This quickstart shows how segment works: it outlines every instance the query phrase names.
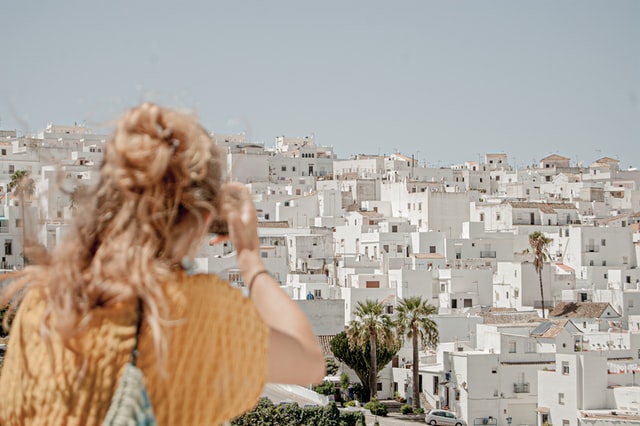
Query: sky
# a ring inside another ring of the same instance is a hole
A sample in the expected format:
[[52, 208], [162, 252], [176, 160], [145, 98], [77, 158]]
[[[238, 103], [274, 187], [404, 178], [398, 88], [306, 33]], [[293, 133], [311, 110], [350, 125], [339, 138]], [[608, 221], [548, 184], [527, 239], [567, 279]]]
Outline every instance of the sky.
[[248, 139], [272, 147], [277, 136], [301, 137], [313, 134], [317, 145], [331, 146], [341, 159], [357, 154], [390, 154], [398, 151], [432, 167], [479, 160], [486, 153], [507, 153], [510, 163], [525, 167], [554, 152], [586, 165], [605, 155], [620, 160], [621, 168], [640, 166], [640, 0], [560, 0], [278, 1], [63, 0], [48, 2], [7, 0], [0, 9], [0, 130], [17, 129], [20, 135], [38, 132], [51, 123], [62, 125], [85, 124], [99, 134], [108, 132], [121, 112], [146, 100], [196, 112], [206, 129], [216, 133], [245, 133]]

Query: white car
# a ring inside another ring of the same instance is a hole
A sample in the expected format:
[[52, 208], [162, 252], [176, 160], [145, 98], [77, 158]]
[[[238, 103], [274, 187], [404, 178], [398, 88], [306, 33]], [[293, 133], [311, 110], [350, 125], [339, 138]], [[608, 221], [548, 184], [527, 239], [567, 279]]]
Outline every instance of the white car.
[[438, 425], [467, 426], [467, 424], [465, 420], [456, 416], [453, 412], [448, 411], [444, 410], [432, 410], [425, 416], [425, 422], [433, 426]]

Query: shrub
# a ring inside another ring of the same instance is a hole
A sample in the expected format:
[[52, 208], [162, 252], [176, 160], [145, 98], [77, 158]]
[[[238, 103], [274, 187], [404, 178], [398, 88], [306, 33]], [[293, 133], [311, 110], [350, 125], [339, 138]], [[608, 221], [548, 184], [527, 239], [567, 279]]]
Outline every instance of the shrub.
[[364, 408], [367, 409], [374, 415], [386, 416], [388, 412], [388, 410], [386, 406], [378, 401], [377, 399], [374, 399], [365, 404]]
[[411, 405], [405, 404], [401, 406], [400, 410], [401, 414], [411, 414], [413, 413], [413, 409]]
[[417, 408], [414, 412], [416, 414], [421, 414], [425, 413], [425, 410], [422, 408], [421, 407]]
[[345, 408], [346, 407], [354, 407], [356, 406], [356, 402], [353, 400], [351, 400], [344, 403]]
[[335, 391], [335, 388], [333, 383], [329, 381], [323, 381], [322, 383], [314, 387], [314, 391], [322, 395], [327, 395], [325, 396], [333, 395]]
[[334, 402], [330, 403], [325, 407], [307, 407], [301, 408], [295, 403], [290, 403], [280, 404], [276, 406], [267, 398], [261, 398], [257, 406], [251, 411], [233, 420], [230, 425], [237, 426], [265, 426], [269, 425], [290, 426], [366, 426], [365, 417], [362, 412], [340, 412]]

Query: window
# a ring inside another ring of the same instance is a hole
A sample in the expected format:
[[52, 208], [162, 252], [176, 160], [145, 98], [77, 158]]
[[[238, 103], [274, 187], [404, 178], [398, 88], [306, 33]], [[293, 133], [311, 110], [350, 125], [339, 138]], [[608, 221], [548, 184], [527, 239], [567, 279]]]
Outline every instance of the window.
[[463, 301], [463, 305], [465, 308], [472, 307], [472, 299], [468, 298], [465, 298]]
[[284, 166], [281, 166], [281, 171], [286, 172], [286, 166], [282, 165]]
[[511, 353], [516, 353], [516, 342], [514, 341], [510, 341], [509, 343], [509, 347], [508, 352]]
[[377, 384], [377, 389], [378, 391], [382, 391], [382, 384], [383, 383], [379, 382]]
[[482, 222], [484, 221], [484, 217], [485, 217], [484, 213], [480, 213], [480, 221]]
[[606, 246], [606, 239], [601, 239], [601, 246], [604, 246], [602, 247]]
[[440, 285], [440, 292], [446, 292], [447, 288], [447, 286], [445, 282], [441, 282]]
[[496, 213], [496, 220], [499, 221], [501, 220], [501, 216], [500, 213]]
[[436, 246], [430, 246], [429, 249], [429, 253], [436, 253]]
[[492, 369], [492, 374], [497, 374], [497, 368], [495, 367], [493, 368]]
[[239, 271], [234, 271], [236, 272], [229, 272], [228, 277], [228, 281], [231, 283], [238, 282], [242, 281], [241, 275]]
[[391, 315], [393, 314], [394, 310], [393, 305], [387, 305], [386, 304], [385, 309], [386, 314]]
[[514, 298], [518, 298], [519, 296], [519, 289], [517, 288], [515, 289], [514, 290]]
[[562, 426], [568, 426], [570, 425], [570, 421], [566, 419], [563, 419], [562, 422]]
[[634, 306], [634, 301], [633, 299], [629, 299], [628, 302], [628, 308], [633, 308]]
[[322, 297], [322, 293], [321, 289], [314, 289], [314, 293], [313, 293], [315, 298], [320, 298]]
[[5, 255], [12, 255], [12, 240], [5, 240], [5, 252], [4, 250]]
[[8, 171], [9, 169], [9, 174], [13, 174], [15, 171], [15, 166], [13, 165], [9, 165]]
[[439, 377], [437, 376], [433, 376], [433, 395], [438, 395], [439, 381]]
[[529, 353], [535, 353], [536, 351], [536, 343], [534, 342], [527, 342], [526, 347], [526, 352]]
[[367, 288], [380, 288], [380, 281], [368, 281], [370, 280], [366, 281], [365, 286]]
[[397, 253], [401, 253], [403, 252], [403, 248], [402, 245], [397, 245]]
[[1, 153], [3, 156], [7, 155], [7, 153], [6, 149], [2, 149], [1, 152]]
[[567, 361], [563, 361], [562, 364], [562, 374], [564, 375], [568, 375], [569, 373], [569, 362]]
[[558, 393], [558, 404], [560, 405], [564, 405], [564, 393]]
[[383, 251], [384, 253], [388, 253], [389, 251], [389, 245], [385, 244], [384, 246], [383, 244]]
[[451, 308], [453, 309], [457, 309], [457, 299], [452, 299], [451, 302]]
[[392, 232], [394, 233], [398, 232], [398, 226], [396, 225], [392, 225]]
[[15, 224], [16, 228], [20, 228], [22, 225], [22, 220], [18, 218], [16, 219], [15, 220]]

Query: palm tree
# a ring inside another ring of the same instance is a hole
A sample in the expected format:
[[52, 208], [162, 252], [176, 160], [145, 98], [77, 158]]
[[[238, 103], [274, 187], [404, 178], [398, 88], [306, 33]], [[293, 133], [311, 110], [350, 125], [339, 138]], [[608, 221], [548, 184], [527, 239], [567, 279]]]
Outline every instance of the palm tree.
[[413, 384], [412, 406], [415, 409], [420, 407], [419, 370], [419, 358], [418, 341], [424, 347], [435, 349], [438, 344], [439, 336], [437, 324], [429, 317], [437, 312], [436, 307], [430, 304], [420, 296], [415, 296], [402, 299], [397, 307], [395, 323], [397, 330], [400, 335], [406, 336], [412, 340], [413, 357], [412, 362]]
[[378, 374], [377, 357], [377, 346], [379, 342], [388, 347], [393, 346], [397, 341], [397, 337], [390, 316], [384, 312], [384, 307], [383, 303], [376, 300], [366, 300], [363, 302], [358, 302], [354, 314], [356, 318], [351, 323], [347, 330], [347, 335], [351, 348], [361, 350], [368, 342], [370, 346], [370, 373], [369, 378], [370, 398], [375, 398], [377, 393], [377, 378]]
[[542, 272], [545, 261], [549, 259], [548, 251], [548, 247], [552, 241], [552, 239], [547, 237], [539, 230], [529, 234], [529, 241], [534, 257], [533, 263], [539, 279], [540, 292], [541, 296], [541, 304], [543, 320], [545, 317], [544, 293], [542, 279]]
[[34, 195], [35, 191], [35, 184], [34, 180], [30, 177], [30, 173], [26, 170], [20, 170], [13, 173], [11, 177], [10, 181], [8, 185], [8, 190], [10, 191], [15, 188], [14, 194], [21, 197], [30, 198]]

